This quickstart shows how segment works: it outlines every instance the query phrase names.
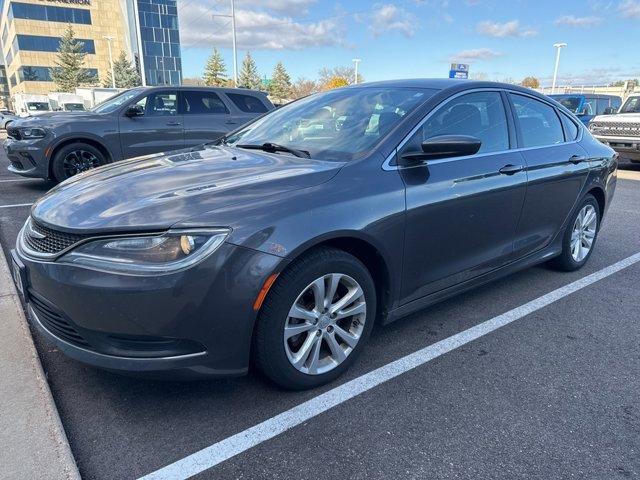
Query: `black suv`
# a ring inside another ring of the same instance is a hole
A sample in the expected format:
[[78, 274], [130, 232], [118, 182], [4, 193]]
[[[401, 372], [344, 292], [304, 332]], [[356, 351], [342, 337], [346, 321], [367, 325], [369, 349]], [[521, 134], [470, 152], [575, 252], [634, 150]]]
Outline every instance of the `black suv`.
[[61, 181], [76, 174], [104, 164], [119, 160], [189, 147], [216, 140], [230, 131], [274, 108], [264, 93], [252, 90], [196, 87], [142, 87], [127, 90], [86, 112], [54, 112], [17, 121], [7, 129], [8, 137], [4, 145], [10, 163], [9, 170], [19, 175]]

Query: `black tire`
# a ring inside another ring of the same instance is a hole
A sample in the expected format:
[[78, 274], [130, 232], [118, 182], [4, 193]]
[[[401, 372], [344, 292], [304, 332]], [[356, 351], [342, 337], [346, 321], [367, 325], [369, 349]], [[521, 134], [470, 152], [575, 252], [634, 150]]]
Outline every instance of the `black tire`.
[[[254, 336], [254, 360], [258, 368], [275, 383], [287, 389], [300, 390], [318, 387], [337, 378], [353, 364], [362, 351], [373, 328], [376, 312], [376, 292], [374, 283], [368, 269], [356, 258], [341, 250], [323, 247], [313, 251], [296, 260], [281, 273], [265, 299], [259, 314]], [[289, 311], [298, 297], [314, 280], [332, 273], [344, 274], [355, 280], [361, 287], [366, 305], [366, 315], [359, 341], [345, 359], [331, 370], [318, 374], [303, 373], [294, 367], [287, 356], [284, 344], [284, 329], [289, 315]]]
[[[587, 262], [594, 250], [600, 227], [601, 218], [600, 207], [596, 199], [591, 194], [587, 194], [578, 205], [575, 209], [568, 223], [563, 236], [562, 245], [562, 253], [550, 261], [549, 265], [555, 269], [568, 272], [577, 270], [583, 267]], [[595, 236], [588, 252], [582, 260], [578, 261], [573, 257], [571, 250], [571, 238], [574, 226], [580, 213], [588, 204], [594, 208], [596, 216], [596, 225]]]
[[[77, 142], [66, 145], [56, 152], [52, 160], [51, 170], [53, 178], [58, 182], [65, 180], [76, 174], [106, 164], [106, 159], [102, 152], [93, 146], [82, 142]], [[78, 158], [77, 163], [78, 168], [74, 170], [71, 165], [73, 164], [74, 158]]]

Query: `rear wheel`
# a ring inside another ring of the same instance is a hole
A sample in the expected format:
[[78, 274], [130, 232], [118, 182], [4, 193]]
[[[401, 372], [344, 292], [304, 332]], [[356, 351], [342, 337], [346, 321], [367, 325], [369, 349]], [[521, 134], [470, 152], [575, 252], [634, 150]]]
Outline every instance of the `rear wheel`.
[[77, 174], [97, 167], [105, 164], [105, 157], [98, 149], [90, 145], [83, 143], [72, 143], [61, 148], [54, 156], [52, 166], [52, 172], [56, 181], [60, 182]]
[[271, 290], [261, 310], [255, 334], [255, 357], [258, 367], [272, 380], [285, 388], [294, 389], [312, 388], [331, 381], [347, 370], [360, 354], [373, 327], [376, 309], [375, 285], [367, 269], [359, 260], [343, 251], [324, 247], [298, 260], [283, 272]]
[[564, 234], [563, 241], [563, 249], [561, 254], [550, 262], [552, 266], [560, 270], [567, 271], [572, 271], [580, 269], [586, 263], [592, 252], [599, 231], [600, 221], [600, 210], [599, 205], [595, 198], [589, 193], [584, 198], [576, 210]]

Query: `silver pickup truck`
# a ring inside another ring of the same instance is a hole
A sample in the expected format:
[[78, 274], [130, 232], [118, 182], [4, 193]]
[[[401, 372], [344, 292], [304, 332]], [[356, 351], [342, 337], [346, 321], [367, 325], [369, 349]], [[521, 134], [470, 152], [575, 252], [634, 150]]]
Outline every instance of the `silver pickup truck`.
[[591, 121], [588, 127], [590, 131], [598, 140], [612, 148], [619, 153], [621, 158], [625, 158], [633, 162], [640, 163], [640, 93], [630, 95], [619, 110], [617, 114], [596, 116]]

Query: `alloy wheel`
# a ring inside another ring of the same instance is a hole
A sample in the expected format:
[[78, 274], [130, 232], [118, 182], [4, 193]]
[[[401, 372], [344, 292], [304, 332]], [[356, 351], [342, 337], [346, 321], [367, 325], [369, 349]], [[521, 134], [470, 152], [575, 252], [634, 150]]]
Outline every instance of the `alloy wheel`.
[[318, 278], [308, 285], [298, 296], [289, 311], [283, 334], [285, 350], [289, 361], [298, 371], [311, 375], [323, 374], [340, 365], [356, 347], [362, 335], [366, 318], [367, 305], [363, 290], [356, 280], [346, 274], [332, 273]]
[[100, 166], [100, 160], [92, 153], [88, 151], [78, 149], [67, 153], [63, 160], [63, 169], [67, 178], [96, 167]]
[[583, 261], [587, 256], [591, 249], [596, 235], [597, 227], [597, 214], [594, 206], [589, 204], [581, 209], [574, 223], [570, 242], [571, 254], [574, 261], [579, 262]]

